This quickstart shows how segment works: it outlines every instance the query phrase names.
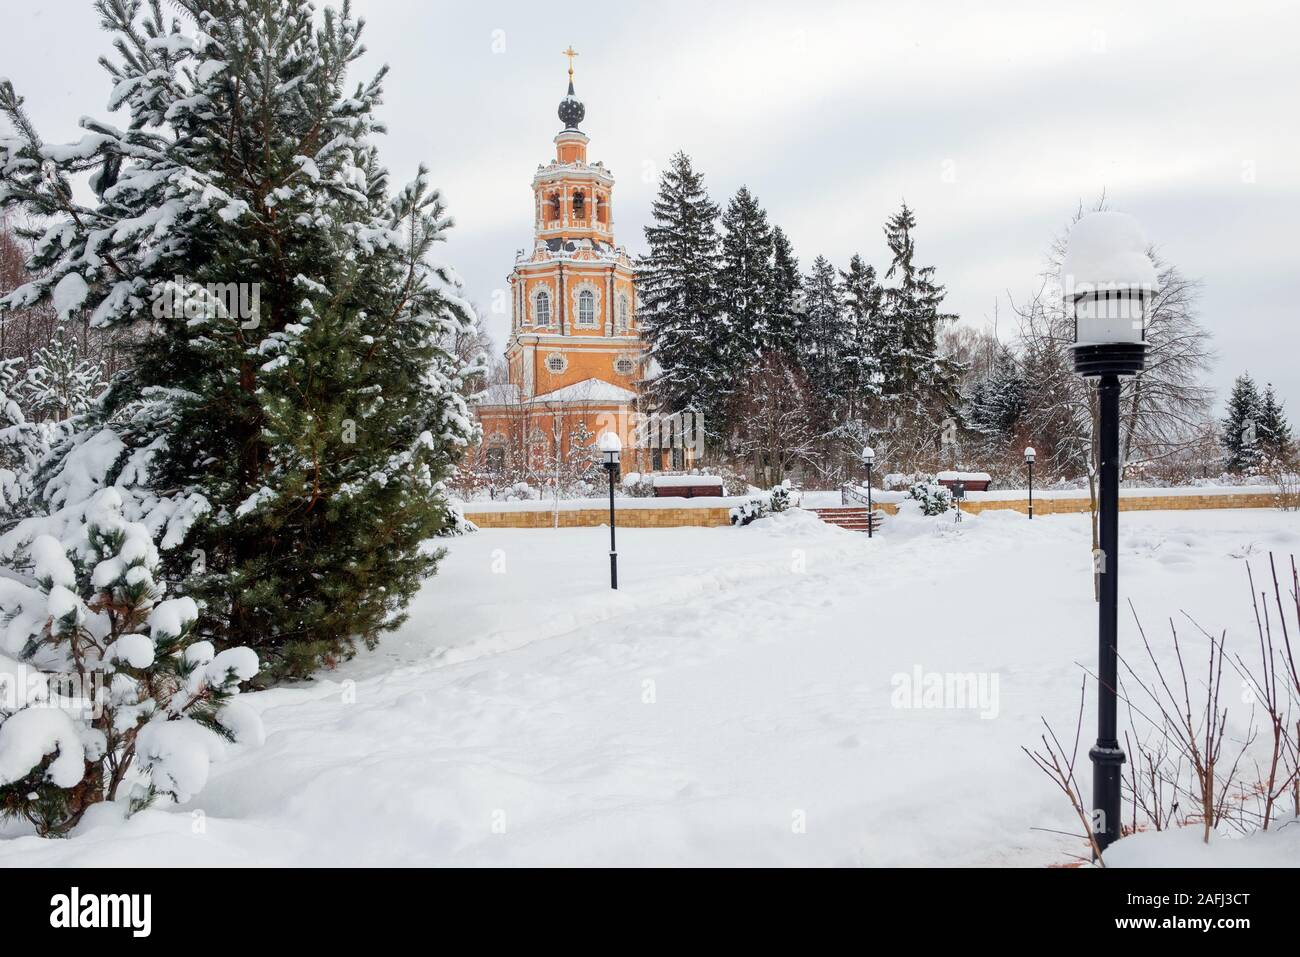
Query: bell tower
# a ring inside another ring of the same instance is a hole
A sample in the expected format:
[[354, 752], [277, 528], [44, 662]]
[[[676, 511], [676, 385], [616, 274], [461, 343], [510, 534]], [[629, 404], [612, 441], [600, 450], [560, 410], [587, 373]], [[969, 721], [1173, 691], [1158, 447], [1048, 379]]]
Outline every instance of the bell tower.
[[563, 54], [569, 57], [567, 90], [556, 111], [562, 127], [554, 138], [555, 158], [538, 168], [532, 179], [534, 214], [532, 250], [520, 252], [509, 279], [512, 292], [512, 324], [506, 354], [512, 382], [530, 399], [581, 384], [589, 391], [612, 396], [623, 392], [634, 399], [637, 385], [644, 376], [644, 350], [637, 328], [633, 263], [625, 250], [614, 242], [613, 199], [614, 177], [601, 161], [588, 161], [589, 136], [581, 129], [587, 109], [575, 92], [573, 59], [579, 54], [570, 47]]
[[587, 109], [575, 91], [573, 62], [577, 52], [569, 48], [568, 88], [556, 111], [562, 127], [554, 137], [554, 158], [538, 166], [532, 178], [533, 232], [531, 248], [519, 250], [510, 275], [511, 325], [505, 351], [508, 379], [474, 398], [484, 430], [484, 461], [540, 463], [573, 452], [572, 442], [614, 431], [629, 451], [625, 467], [640, 470], [664, 467], [636, 446], [641, 384], [647, 379], [647, 352], [638, 330], [634, 265], [626, 250], [615, 243], [613, 207], [614, 176], [603, 162], [588, 160], [589, 136], [581, 128]]

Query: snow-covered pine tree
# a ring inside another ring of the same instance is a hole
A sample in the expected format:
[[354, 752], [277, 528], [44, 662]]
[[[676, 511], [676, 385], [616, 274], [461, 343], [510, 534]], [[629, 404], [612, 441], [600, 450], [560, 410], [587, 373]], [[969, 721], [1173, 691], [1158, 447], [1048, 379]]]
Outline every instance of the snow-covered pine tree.
[[81, 357], [79, 343], [75, 336], [68, 337], [65, 327], [59, 325], [49, 343], [35, 352], [27, 373], [27, 398], [32, 411], [42, 418], [63, 421], [88, 410], [95, 399], [107, 386], [102, 365]]
[[0, 358], [0, 529], [11, 524], [24, 510], [31, 492], [32, 472], [45, 448], [43, 430], [26, 419], [17, 397], [24, 384], [21, 372], [22, 358]]
[[242, 646], [216, 653], [211, 643], [197, 638], [198, 607], [191, 597], [163, 599], [158, 553], [147, 527], [123, 518], [121, 496], [112, 488], [100, 490], [86, 506], [83, 525], [65, 525], [66, 540], [39, 534], [23, 549], [27, 573], [0, 579], [0, 684], [11, 697], [0, 711], [0, 817], [22, 817], [42, 836], [63, 836], [97, 803], [122, 799], [135, 811], [164, 795], [183, 802], [205, 785], [211, 760], [220, 754], [226, 742], [262, 743], [258, 713], [231, 701], [241, 683], [258, 673], [257, 654]]
[[811, 271], [804, 281], [804, 320], [799, 332], [798, 355], [817, 405], [828, 422], [835, 420], [837, 406], [841, 405], [842, 391], [841, 375], [843, 349], [853, 341], [846, 310], [834, 266], [820, 254], [813, 262]]
[[796, 357], [805, 307], [803, 300], [803, 280], [792, 245], [784, 231], [778, 226], [772, 229], [773, 258], [772, 279], [772, 302], [768, 338], [766, 349], [779, 351], [791, 357]]
[[727, 333], [725, 362], [730, 378], [735, 381], [756, 367], [762, 353], [772, 337], [772, 322], [776, 297], [773, 264], [773, 232], [765, 212], [749, 189], [742, 185], [722, 213], [721, 222], [724, 231], [721, 248], [720, 294]]
[[579, 420], [570, 430], [567, 437], [567, 447], [563, 466], [566, 473], [566, 485], [570, 487], [579, 486], [583, 492], [587, 492], [594, 486], [599, 490], [596, 480], [600, 477], [601, 471], [599, 466], [600, 454], [597, 442], [597, 436], [587, 425], [585, 421]]
[[[86, 119], [87, 136], [72, 146], [44, 146], [8, 83], [0, 85], [0, 104], [20, 134], [0, 142], [0, 201], [52, 219], [31, 264], [41, 275], [6, 298], [11, 307], [51, 299], [61, 314], [84, 307], [96, 327], [153, 322], [131, 368], [44, 462], [40, 504], [57, 522], [78, 523], [94, 490], [111, 485], [121, 491], [127, 520], [142, 522], [161, 539], [163, 578], [206, 605], [199, 629], [221, 647], [256, 645], [270, 675], [303, 674], [401, 622], [404, 606], [440, 558], [419, 545], [449, 522], [441, 483], [474, 431], [449, 343], [470, 321], [450, 271], [425, 259], [451, 222], [424, 172], [393, 196], [373, 143], [384, 74], [349, 87], [347, 69], [361, 54], [360, 27], [348, 7], [316, 14], [308, 0], [176, 0], [174, 18], [155, 0], [97, 0], [96, 9], [116, 40], [110, 106], [131, 112], [126, 130]], [[52, 523], [21, 524], [0, 542], [6, 556]], [[88, 170], [98, 199], [91, 206], [76, 202], [69, 178]]]
[[999, 351], [988, 377], [975, 384], [967, 398], [965, 418], [968, 426], [973, 430], [1001, 443], [1011, 440], [1026, 408], [1027, 390], [1025, 379], [1018, 360], [1010, 349], [1004, 346]]
[[914, 261], [915, 247], [913, 235], [917, 219], [904, 202], [899, 212], [889, 219], [884, 229], [892, 260], [885, 277], [895, 281], [885, 292], [885, 333], [889, 352], [881, 356], [884, 376], [883, 390], [885, 396], [902, 415], [936, 416], [954, 404], [957, 373], [950, 362], [939, 354], [938, 332], [941, 325], [957, 320], [955, 315], [940, 312], [946, 289], [934, 281], [935, 266], [918, 267]]
[[644, 228], [649, 252], [638, 261], [637, 276], [640, 326], [651, 356], [661, 371], [651, 385], [653, 396], [665, 413], [692, 410], [702, 412], [712, 435], [711, 424], [727, 398], [720, 355], [722, 332], [718, 312], [719, 237], [717, 231], [718, 207], [710, 201], [702, 178], [684, 152], [676, 153], [662, 176], [652, 208], [653, 223]]
[[1225, 466], [1228, 471], [1236, 473], [1247, 473], [1259, 465], [1261, 457], [1260, 438], [1260, 424], [1263, 417], [1263, 405], [1253, 378], [1247, 373], [1242, 373], [1234, 382], [1228, 399], [1226, 415], [1221, 424], [1221, 441], [1225, 451]]
[[841, 296], [846, 308], [846, 337], [841, 346], [840, 378], [846, 414], [861, 418], [870, 400], [880, 397], [885, 371], [885, 365], [896, 351], [896, 344], [889, 339], [883, 316], [883, 290], [877, 279], [875, 268], [864, 261], [860, 255], [854, 254], [851, 258], [848, 270], [839, 272]]
[[1295, 452], [1292, 431], [1281, 402], [1277, 397], [1274, 387], [1270, 382], [1265, 388], [1260, 401], [1260, 416], [1258, 426], [1258, 440], [1261, 453], [1278, 463], [1290, 463]]

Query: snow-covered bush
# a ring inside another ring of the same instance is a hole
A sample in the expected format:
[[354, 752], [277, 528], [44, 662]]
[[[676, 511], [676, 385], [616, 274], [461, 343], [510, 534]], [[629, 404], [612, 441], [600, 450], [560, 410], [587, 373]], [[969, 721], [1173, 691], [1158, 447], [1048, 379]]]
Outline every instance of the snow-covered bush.
[[751, 494], [748, 500], [730, 510], [731, 524], [743, 526], [768, 515], [783, 512], [799, 506], [801, 496], [799, 491], [791, 486], [791, 482], [787, 480], [766, 491], [751, 490]]
[[910, 497], [920, 503], [922, 512], [928, 516], [942, 514], [951, 508], [953, 499], [951, 490], [936, 482], [928, 481], [914, 483], [909, 491]]
[[448, 521], [439, 534], [439, 537], [449, 537], [458, 536], [478, 531], [478, 526], [465, 516], [462, 503], [450, 498], [447, 502]]
[[190, 597], [163, 598], [157, 547], [145, 526], [123, 518], [122, 498], [115, 489], [103, 489], [87, 505], [84, 524], [70, 524], [64, 541], [46, 533], [31, 540], [12, 574], [0, 582], [0, 815], [28, 820], [42, 836], [64, 836], [93, 804], [125, 798], [129, 812], [143, 808], [162, 795], [184, 802], [206, 784], [210, 762], [229, 741], [261, 743], [259, 716], [230, 699], [260, 669], [256, 653], [242, 646], [215, 653], [212, 644], [195, 636], [198, 607]]
[[628, 472], [621, 478], [621, 486], [624, 496], [635, 498], [648, 498], [654, 496], [653, 475], [636, 472]]
[[732, 525], [741, 526], [747, 525], [756, 520], [769, 514], [770, 506], [768, 498], [762, 494], [752, 497], [739, 505], [730, 509], [730, 520]]
[[1276, 487], [1275, 501], [1279, 509], [1290, 511], [1300, 510], [1300, 463], [1293, 459], [1283, 459], [1267, 455], [1262, 462], [1262, 470], [1267, 478], [1268, 483]]
[[783, 512], [789, 509], [798, 507], [801, 499], [800, 491], [792, 487], [790, 481], [786, 481], [772, 488], [768, 494], [770, 509], [773, 513]]
[[525, 482], [518, 482], [507, 489], [501, 498], [506, 501], [528, 501], [540, 499], [540, 493], [538, 489], [534, 488]]

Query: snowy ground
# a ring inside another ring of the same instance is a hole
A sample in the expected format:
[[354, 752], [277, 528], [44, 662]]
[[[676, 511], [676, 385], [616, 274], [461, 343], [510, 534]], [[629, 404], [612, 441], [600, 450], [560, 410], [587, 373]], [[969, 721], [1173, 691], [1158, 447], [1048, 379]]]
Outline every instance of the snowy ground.
[[[10, 824], [0, 835], [0, 864], [576, 864], [1040, 865], [1062, 861], [1079, 848], [1038, 828], [1077, 829], [1057, 791], [1018, 749], [1037, 740], [1040, 714], [1072, 732], [1082, 663], [1096, 659], [1088, 517], [988, 512], [965, 520], [896, 518], [877, 539], [825, 526], [800, 511], [738, 529], [630, 529], [619, 532], [621, 591], [608, 590], [607, 529], [487, 530], [453, 541], [441, 573], [425, 587], [404, 630], [320, 682], [246, 696], [263, 714], [269, 736], [261, 749], [235, 749], [191, 805], [150, 810], [124, 823], [111, 807], [89, 818], [70, 841], [41, 841]], [[1254, 641], [1244, 561], [1300, 551], [1300, 515], [1262, 510], [1124, 513], [1121, 599], [1133, 598], [1152, 636], [1164, 640], [1163, 620], [1184, 610], [1211, 629]], [[896, 708], [894, 676], [918, 670], [982, 673], [991, 696], [972, 708]], [[1131, 620], [1122, 615], [1121, 643], [1138, 651]], [[1179, 864], [1194, 863], [1201, 848], [1179, 844]], [[1087, 736], [1079, 760], [1087, 781]]]

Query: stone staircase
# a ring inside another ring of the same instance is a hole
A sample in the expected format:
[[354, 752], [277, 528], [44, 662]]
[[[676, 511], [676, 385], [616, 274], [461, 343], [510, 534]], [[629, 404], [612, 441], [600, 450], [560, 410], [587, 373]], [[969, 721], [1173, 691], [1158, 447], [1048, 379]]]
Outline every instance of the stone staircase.
[[816, 508], [811, 510], [824, 522], [853, 531], [867, 532], [869, 527], [874, 532], [880, 530], [884, 514], [878, 511], [871, 512], [864, 506], [850, 505], [847, 506]]

